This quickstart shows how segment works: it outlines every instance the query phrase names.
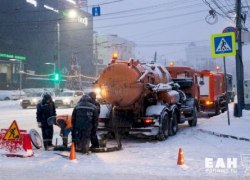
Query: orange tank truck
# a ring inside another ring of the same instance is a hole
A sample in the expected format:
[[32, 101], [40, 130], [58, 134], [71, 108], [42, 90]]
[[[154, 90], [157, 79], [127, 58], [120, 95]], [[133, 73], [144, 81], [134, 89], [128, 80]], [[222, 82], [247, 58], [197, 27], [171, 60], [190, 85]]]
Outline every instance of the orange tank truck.
[[224, 77], [224, 73], [219, 73], [206, 70], [204, 70], [200, 72], [200, 105], [201, 111], [207, 112], [216, 115], [220, 114], [220, 112], [223, 112], [227, 110], [226, 97], [226, 89]]
[[145, 135], [156, 135], [159, 140], [165, 140], [169, 135], [173, 135], [177, 133], [179, 123], [189, 120], [191, 126], [195, 126], [197, 122], [196, 112], [193, 112], [193, 106], [189, 107], [189, 111], [183, 114], [187, 116], [181, 116], [182, 112], [182, 103], [185, 99], [185, 93], [179, 89], [179, 85], [173, 82], [168, 70], [163, 66], [152, 64], [141, 63], [139, 60], [122, 60], [112, 59], [111, 63], [103, 70], [94, 84], [96, 91], [100, 93], [101, 110], [100, 117], [99, 129], [104, 129], [115, 125], [115, 126], [119, 128], [121, 132], [141, 133]]

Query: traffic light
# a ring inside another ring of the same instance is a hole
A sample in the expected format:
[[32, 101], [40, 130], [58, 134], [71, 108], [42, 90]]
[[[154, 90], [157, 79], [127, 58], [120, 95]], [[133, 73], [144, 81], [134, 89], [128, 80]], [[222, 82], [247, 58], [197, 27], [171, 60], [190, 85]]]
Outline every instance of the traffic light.
[[61, 77], [59, 72], [55, 72], [53, 78], [54, 81], [56, 82], [60, 82], [61, 81]]
[[57, 81], [59, 80], [59, 74], [57, 73], [55, 73], [54, 80]]

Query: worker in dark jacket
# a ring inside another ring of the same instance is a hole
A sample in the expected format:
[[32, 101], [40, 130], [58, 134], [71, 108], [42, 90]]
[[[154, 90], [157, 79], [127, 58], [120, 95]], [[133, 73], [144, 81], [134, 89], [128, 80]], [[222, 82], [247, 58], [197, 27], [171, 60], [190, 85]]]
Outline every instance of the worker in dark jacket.
[[[97, 135], [98, 122], [98, 118], [97, 118], [92, 122], [91, 137], [91, 148], [99, 148], [99, 143]], [[91, 97], [92, 101], [95, 105], [97, 110], [97, 115], [99, 118], [100, 110], [100, 105], [96, 100], [96, 93], [94, 92], [90, 92], [89, 95]]]
[[83, 153], [88, 153], [91, 136], [91, 130], [93, 126], [93, 122], [98, 120], [98, 113], [95, 105], [92, 100], [90, 96], [86, 95], [84, 95], [80, 100], [74, 109], [72, 115], [72, 139], [74, 143], [75, 141], [76, 146], [76, 150], [80, 151]]
[[49, 125], [46, 120], [52, 116], [56, 116], [56, 112], [54, 103], [51, 97], [48, 93], [44, 93], [42, 101], [37, 105], [37, 112], [36, 114], [37, 116], [38, 128], [39, 126], [42, 130], [42, 134], [44, 146], [45, 150], [48, 150], [53, 147], [52, 143], [53, 135], [53, 125]]

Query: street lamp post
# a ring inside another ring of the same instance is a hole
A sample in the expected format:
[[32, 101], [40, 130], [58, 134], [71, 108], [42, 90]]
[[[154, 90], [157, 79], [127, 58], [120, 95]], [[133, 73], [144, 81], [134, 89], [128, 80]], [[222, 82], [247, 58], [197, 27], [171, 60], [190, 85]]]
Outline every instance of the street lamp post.
[[44, 63], [48, 65], [53, 65], [53, 74], [55, 74], [56, 68], [56, 64], [55, 63], [51, 63], [47, 62], [49, 63]]
[[[60, 30], [61, 32], [60, 17], [57, 21], [57, 59], [58, 63], [57, 65], [59, 70], [61, 70], [61, 59], [60, 55], [61, 57], [60, 50], [61, 37]], [[68, 12], [67, 16], [69, 19], [73, 19], [78, 17], [78, 14], [76, 10], [72, 9]]]
[[[56, 64], [54, 63], [50, 63], [48, 62], [44, 64], [49, 65], [53, 65], [53, 73], [55, 76], [56, 70]], [[54, 88], [56, 88], [56, 84], [54, 82]]]
[[61, 65], [60, 58], [60, 23], [58, 19], [57, 26], [57, 45], [58, 43], [57, 48], [57, 54], [58, 66], [59, 70]]
[[10, 61], [17, 62], [19, 62], [19, 99], [21, 99], [21, 95], [22, 85], [22, 75], [23, 71], [22, 70], [22, 61], [20, 60], [14, 59], [10, 59]]

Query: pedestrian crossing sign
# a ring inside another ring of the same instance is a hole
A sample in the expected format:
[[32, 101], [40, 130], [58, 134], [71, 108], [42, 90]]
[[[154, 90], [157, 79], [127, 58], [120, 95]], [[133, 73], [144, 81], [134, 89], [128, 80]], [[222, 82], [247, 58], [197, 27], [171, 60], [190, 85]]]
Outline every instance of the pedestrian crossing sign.
[[233, 32], [227, 32], [229, 33], [213, 34], [211, 36], [211, 46], [212, 56], [213, 58], [217, 58], [229, 56], [235, 56], [236, 54], [236, 50], [235, 33]]
[[19, 140], [20, 138], [20, 132], [17, 124], [15, 120], [14, 120], [7, 131], [6, 130], [6, 134], [5, 134], [3, 139], [6, 140]]

